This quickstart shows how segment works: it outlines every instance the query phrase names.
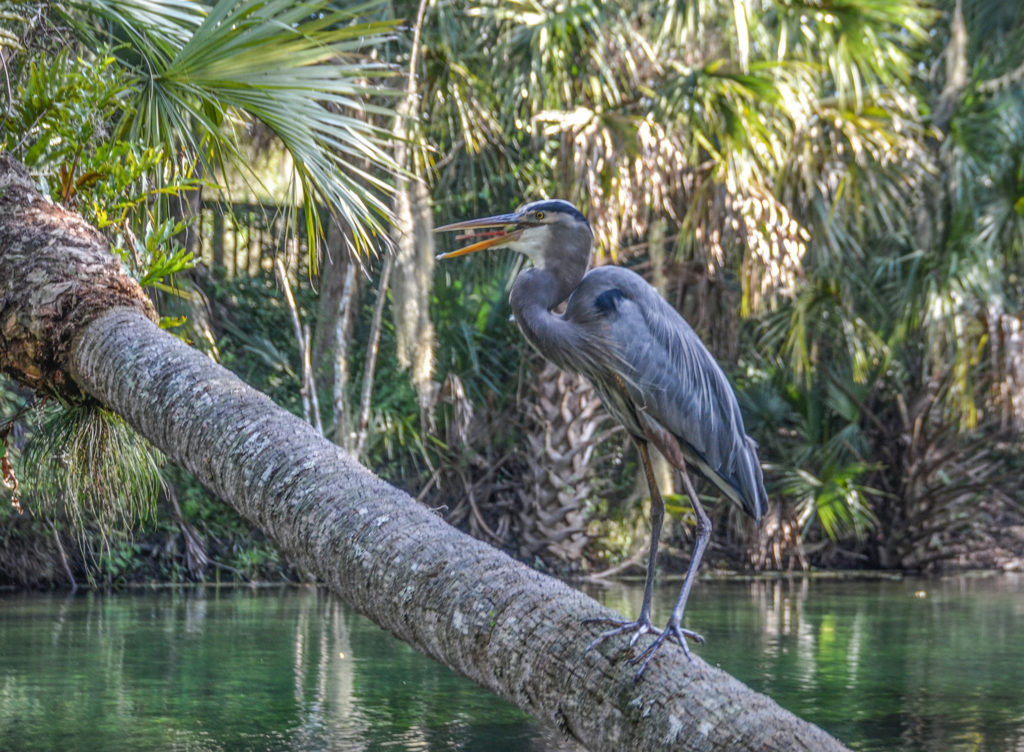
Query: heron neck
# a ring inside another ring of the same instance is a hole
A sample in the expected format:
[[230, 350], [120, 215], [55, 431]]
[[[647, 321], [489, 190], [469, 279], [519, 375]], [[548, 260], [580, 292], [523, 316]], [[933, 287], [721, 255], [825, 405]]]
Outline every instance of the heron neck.
[[558, 273], [546, 268], [531, 267], [525, 270], [517, 277], [510, 293], [510, 302], [513, 312], [517, 318], [529, 309], [540, 309], [544, 312], [549, 312], [567, 299], [583, 277], [582, 273], [574, 274]]
[[574, 329], [559, 315], [551, 311], [569, 297], [580, 281], [582, 274], [575, 278], [556, 274], [547, 269], [530, 268], [520, 274], [513, 285], [510, 296], [511, 307], [516, 320], [525, 337], [540, 353], [563, 369], [575, 370], [573, 365], [563, 356], [572, 351], [571, 346], [576, 334]]

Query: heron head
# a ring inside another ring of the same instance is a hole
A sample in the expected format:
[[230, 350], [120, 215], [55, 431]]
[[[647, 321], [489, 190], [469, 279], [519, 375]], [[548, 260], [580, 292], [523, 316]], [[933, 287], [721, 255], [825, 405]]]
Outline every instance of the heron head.
[[454, 223], [436, 228], [436, 232], [464, 230], [457, 240], [476, 240], [471, 244], [436, 257], [440, 260], [447, 259], [491, 248], [509, 248], [528, 256], [536, 267], [553, 267], [566, 262], [583, 263], [584, 267], [589, 263], [593, 234], [588, 221], [580, 211], [569, 202], [555, 199], [534, 201], [524, 205], [514, 212]]

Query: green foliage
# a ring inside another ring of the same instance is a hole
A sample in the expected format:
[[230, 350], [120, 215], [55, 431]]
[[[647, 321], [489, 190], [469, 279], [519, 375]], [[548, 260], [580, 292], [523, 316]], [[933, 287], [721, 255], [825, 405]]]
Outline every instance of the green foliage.
[[97, 55], [72, 57], [72, 52], [66, 48], [46, 64], [31, 62], [4, 132], [5, 146], [36, 172], [54, 200], [73, 207], [111, 239], [113, 249], [143, 286], [154, 286], [168, 293], [176, 290], [162, 280], [193, 266], [190, 254], [174, 245], [184, 225], [170, 218], [170, 200], [198, 186], [198, 181], [169, 171], [167, 153], [163, 147], [143, 147], [134, 142], [111, 140], [111, 129], [125, 111], [123, 72], [116, 67], [113, 52], [101, 50]]
[[286, 0], [221, 0], [209, 6], [182, 0], [156, 5], [135, 0], [79, 0], [68, 17], [84, 36], [100, 44], [124, 42], [116, 48], [123, 78], [126, 106], [116, 124], [115, 137], [187, 157], [182, 169], [190, 173], [201, 160], [223, 169], [228, 166], [259, 182], [237, 140], [238, 126], [251, 117], [263, 123], [281, 142], [294, 161], [297, 198], [304, 204], [308, 238], [316, 237], [320, 226], [318, 202], [326, 203], [350, 229], [357, 248], [367, 252], [375, 246], [389, 221], [388, 184], [380, 177], [396, 168], [382, 141], [382, 134], [366, 115], [393, 116], [389, 109], [368, 100], [387, 91], [366, 81], [389, 75], [389, 67], [368, 59], [366, 52], [386, 42], [395, 22], [371, 18], [382, 13], [383, 2], [375, 0], [340, 9], [323, 0], [297, 4]]
[[879, 470], [879, 465], [866, 463], [863, 458], [872, 454], [861, 425], [863, 418], [857, 401], [852, 399], [837, 386], [838, 378], [830, 385], [818, 380], [790, 380], [793, 376], [781, 362], [763, 364], [761, 370], [746, 374], [741, 383], [740, 400], [749, 434], [759, 437], [762, 457], [768, 462], [765, 475], [770, 494], [779, 495], [793, 505], [794, 513], [803, 535], [810, 538], [817, 527], [830, 539], [862, 539], [877, 521], [870, 502], [877, 493], [865, 485], [870, 472]]
[[277, 549], [271, 546], [248, 546], [237, 549], [233, 556], [229, 557], [226, 564], [237, 572], [244, 580], [253, 581], [267, 578], [268, 574], [278, 572], [286, 565]]
[[[253, 277], [240, 276], [217, 282], [212, 290], [207, 291], [220, 314], [216, 322], [218, 330], [217, 344], [221, 364], [270, 397], [279, 405], [300, 416], [302, 411], [299, 395], [300, 382], [294, 366], [298, 363], [297, 347], [293, 337], [283, 333], [291, 333], [290, 313], [275, 282], [271, 276]], [[301, 315], [306, 318], [314, 308], [315, 294], [308, 286], [301, 286], [293, 292]]]
[[162, 249], [169, 245], [170, 236], [181, 229], [181, 224], [174, 224], [166, 222], [146, 234], [144, 246], [151, 261], [146, 272], [139, 281], [143, 287], [154, 286], [164, 292], [173, 293], [178, 293], [177, 289], [161, 282], [160, 280], [191, 268], [195, 265], [193, 254], [180, 247], [168, 256]]
[[97, 573], [105, 583], [113, 585], [124, 585], [130, 581], [134, 572], [140, 567], [139, 555], [140, 551], [139, 546], [130, 542], [118, 541], [113, 545], [109, 546], [100, 554], [98, 564]]
[[88, 157], [88, 148], [108, 137], [112, 119], [123, 109], [120, 100], [122, 80], [109, 52], [86, 58], [77, 56], [69, 49], [59, 50], [52, 60], [31, 60], [4, 127], [4, 146], [38, 174], [54, 199], [69, 200], [80, 183], [96, 179], [92, 174], [77, 175], [77, 165], [83, 157]]
[[172, 183], [166, 172], [168, 159], [166, 152], [161, 148], [140, 146], [137, 142], [105, 141], [92, 144], [83, 170], [91, 177], [88, 183], [89, 191], [83, 194], [80, 187], [73, 198], [79, 211], [99, 229], [116, 231], [128, 228], [139, 233], [145, 221], [154, 222], [167, 212], [167, 200], [178, 196], [184, 191], [198, 188], [199, 181], [182, 176]]
[[520, 353], [525, 352], [526, 347], [511, 317], [507, 291], [511, 281], [521, 268], [522, 261], [518, 254], [507, 252], [503, 255], [474, 264], [442, 265], [437, 268], [431, 312], [437, 324], [438, 340], [437, 378], [440, 382], [449, 373], [458, 374], [463, 381], [473, 402], [485, 402], [489, 395], [509, 395], [513, 391], [519, 367]]
[[[440, 384], [451, 373], [463, 380], [473, 402], [504, 402], [515, 394], [520, 364], [519, 354], [524, 346], [510, 315], [507, 298], [508, 275], [518, 268], [519, 260], [508, 254], [487, 267], [491, 274], [475, 271], [465, 275], [456, 275], [447, 267], [439, 267], [430, 303], [438, 339], [435, 379]], [[387, 479], [411, 489], [422, 486], [447, 454], [459, 448], [446, 446], [443, 441], [450, 412], [439, 405], [435, 410], [436, 427], [428, 430], [429, 418], [421, 413], [417, 395], [407, 372], [401, 369], [396, 359], [385, 355], [378, 362], [371, 409], [366, 461]], [[375, 300], [365, 299], [352, 338], [365, 343]], [[394, 326], [386, 321], [381, 334], [380, 348], [382, 353], [394, 353], [397, 346]], [[362, 375], [365, 352], [361, 347], [352, 351], [351, 372]], [[350, 399], [356, 402], [362, 387], [361, 378], [350, 384]]]

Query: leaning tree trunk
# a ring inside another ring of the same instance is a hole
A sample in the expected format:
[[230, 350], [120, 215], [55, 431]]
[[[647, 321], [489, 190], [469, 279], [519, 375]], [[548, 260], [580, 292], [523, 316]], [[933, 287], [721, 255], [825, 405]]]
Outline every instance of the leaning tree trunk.
[[40, 198], [20, 165], [0, 154], [0, 367], [26, 383], [51, 391], [89, 395], [123, 416], [143, 435], [268, 534], [290, 558], [317, 575], [352, 606], [388, 631], [594, 750], [675, 749], [712, 750], [842, 750], [837, 741], [698, 658], [687, 660], [680, 648], [667, 647], [656, 656], [639, 684], [614, 639], [589, 654], [583, 648], [602, 628], [582, 619], [617, 615], [569, 587], [517, 563], [500, 552], [453, 529], [433, 513], [357, 464], [349, 455], [209, 359], [155, 327], [139, 287], [117, 274], [100, 236], [75, 215]]

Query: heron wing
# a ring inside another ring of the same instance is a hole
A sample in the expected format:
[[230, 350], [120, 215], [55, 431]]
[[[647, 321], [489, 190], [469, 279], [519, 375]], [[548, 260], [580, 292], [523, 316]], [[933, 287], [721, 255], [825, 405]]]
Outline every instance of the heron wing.
[[635, 430], [622, 415], [621, 395], [615, 395], [615, 376], [624, 384], [637, 417], [631, 422], [640, 424], [643, 434], [658, 443], [659, 428], [675, 437], [703, 472], [759, 519], [766, 502], [761, 471], [756, 455], [756, 445], [745, 433], [742, 417], [734, 392], [721, 368], [683, 317], [640, 276], [621, 267], [596, 268], [586, 276], [571, 300], [566, 315], [578, 315], [580, 324], [600, 332], [595, 338], [605, 340], [604, 369], [615, 373], [592, 379], [618, 418]]

